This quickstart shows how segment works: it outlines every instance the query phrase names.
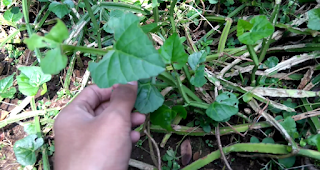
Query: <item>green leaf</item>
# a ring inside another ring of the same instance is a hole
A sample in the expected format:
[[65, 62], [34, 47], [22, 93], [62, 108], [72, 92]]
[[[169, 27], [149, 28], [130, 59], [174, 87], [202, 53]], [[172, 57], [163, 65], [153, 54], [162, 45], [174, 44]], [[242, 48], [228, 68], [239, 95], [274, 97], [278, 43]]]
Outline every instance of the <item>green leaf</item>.
[[307, 27], [313, 30], [320, 30], [320, 8], [315, 8], [317, 9], [313, 9], [309, 11], [308, 12], [308, 18], [309, 18]]
[[36, 150], [42, 146], [44, 142], [42, 138], [37, 138], [37, 135], [30, 135], [28, 136], [15, 142], [13, 149], [16, 157], [17, 158], [17, 162], [24, 166], [32, 165], [35, 164], [37, 155], [35, 154], [37, 154]]
[[281, 159], [278, 159], [278, 162], [284, 166], [286, 168], [290, 168], [294, 166], [292, 165], [294, 165], [296, 160], [296, 156], [294, 156], [290, 157]]
[[3, 5], [6, 6], [10, 6], [12, 4], [12, 0], [2, 0]]
[[188, 60], [188, 56], [184, 49], [184, 48], [177, 33], [175, 33], [167, 39], [159, 50], [159, 52], [163, 58], [166, 63], [173, 63], [173, 64], [176, 69], [180, 69], [185, 65]]
[[212, 103], [206, 111], [206, 114], [212, 119], [218, 122], [224, 121], [224, 120], [229, 118], [234, 115], [238, 112], [238, 104], [239, 102], [236, 96], [232, 93], [228, 92], [224, 92], [217, 96], [216, 101]]
[[12, 22], [16, 22], [20, 20], [23, 16], [23, 14], [21, 13], [19, 8], [17, 7], [13, 7], [8, 10], [5, 11], [7, 12], [4, 12], [3, 16], [5, 20]]
[[240, 30], [237, 31], [238, 38], [241, 43], [249, 45], [253, 45], [259, 40], [266, 37], [270, 36], [274, 32], [274, 28], [273, 26], [268, 20], [266, 16], [257, 16], [250, 20], [250, 22], [252, 25], [252, 27], [249, 32], [248, 32], [243, 33], [245, 29], [246, 31], [250, 26], [247, 24], [244, 25], [246, 26], [242, 26], [241, 25]]
[[41, 59], [40, 66], [44, 74], [57, 74], [63, 69], [66, 67], [68, 59], [66, 55], [63, 54], [60, 48], [54, 48], [54, 49], [47, 51], [47, 52], [44, 58]]
[[197, 87], [202, 87], [207, 81], [205, 77], [204, 76], [204, 71], [205, 65], [202, 65], [198, 67], [195, 72], [195, 75], [191, 77], [190, 82], [193, 85]]
[[254, 25], [249, 22], [245, 20], [239, 19], [237, 25], [237, 35], [238, 37], [242, 35], [243, 34], [245, 33], [243, 32], [250, 31], [248, 30], [252, 29], [253, 26]]
[[300, 135], [297, 132], [296, 126], [296, 122], [294, 121], [292, 117], [286, 117], [283, 122], [280, 122], [280, 123], [283, 127], [294, 140], [296, 138]]
[[68, 5], [69, 8], [74, 8], [74, 2], [71, 0], [64, 0], [63, 3], [64, 4]]
[[69, 37], [69, 33], [67, 28], [64, 23], [60, 20], [58, 19], [56, 24], [55, 25], [45, 37], [46, 38], [54, 41], [58, 43], [61, 43]]
[[101, 88], [106, 88], [119, 83], [124, 84], [128, 82], [151, 77], [156, 76], [165, 70], [164, 65], [162, 59], [158, 53], [154, 48], [152, 43], [149, 39], [147, 35], [143, 32], [139, 25], [139, 18], [131, 13], [127, 13], [122, 16], [119, 20], [119, 24], [114, 26], [114, 37], [116, 41], [114, 45], [114, 50], [110, 50], [103, 58], [100, 62], [96, 63], [89, 63], [89, 69], [93, 79], [97, 85]]
[[274, 144], [276, 142], [272, 139], [274, 138], [264, 138], [262, 141], [262, 143], [267, 143]]
[[248, 102], [251, 101], [252, 97], [253, 99], [253, 94], [250, 92], [246, 93], [243, 95], [243, 100], [244, 102]]
[[172, 121], [175, 117], [177, 113], [178, 112], [173, 111], [168, 107], [164, 105], [162, 106], [154, 112], [150, 114], [150, 119], [151, 123], [155, 125], [159, 125], [163, 128], [169, 130], [167, 131], [172, 131], [171, 123]]
[[320, 150], [320, 134], [315, 134], [317, 135], [313, 135], [309, 136], [307, 140], [306, 140], [309, 145], [316, 146], [319, 152]]
[[120, 18], [125, 14], [125, 12], [121, 10], [112, 10], [109, 15], [109, 20], [105, 25], [104, 23], [103, 29], [108, 33], [109, 33], [113, 34], [115, 29], [117, 28], [120, 23], [118, 22], [120, 22]]
[[184, 119], [186, 119], [187, 115], [187, 112], [185, 108], [181, 105], [176, 105], [172, 107], [172, 111], [173, 110], [179, 114], [179, 116], [183, 118]]
[[209, 0], [209, 3], [212, 4], [216, 4], [220, 1], [216, 0]]
[[25, 44], [27, 44], [27, 46], [31, 51], [37, 48], [49, 47], [54, 48], [58, 46], [59, 44], [53, 41], [54, 40], [47, 39], [43, 37], [36, 34], [33, 34], [29, 37], [31, 38], [26, 38], [24, 41]]
[[159, 108], [163, 104], [164, 100], [164, 98], [156, 87], [153, 86], [150, 82], [146, 83], [141, 83], [141, 81], [139, 81], [139, 85], [136, 102], [135, 103], [135, 108], [141, 113], [145, 114], [150, 113], [154, 111]]
[[19, 89], [19, 91], [23, 94], [27, 96], [34, 96], [36, 95], [38, 91], [40, 86], [44, 83], [48, 82], [51, 78], [51, 75], [45, 74], [42, 71], [40, 67], [32, 66], [24, 66], [18, 68], [21, 72], [19, 76], [16, 77], [18, 83]]
[[37, 132], [35, 126], [35, 124], [33, 123], [26, 123], [24, 124], [23, 125], [24, 131], [29, 135], [36, 134]]
[[63, 4], [59, 2], [54, 1], [50, 3], [49, 7], [49, 11], [51, 11], [55, 14], [60, 18], [62, 18], [66, 15], [70, 13], [70, 9], [69, 11], [68, 6], [67, 4]]
[[260, 143], [260, 140], [254, 136], [253, 135], [250, 139], [250, 143]]
[[198, 52], [195, 52], [188, 57], [188, 62], [189, 66], [193, 69], [191, 70], [196, 70], [196, 69], [198, 66], [200, 64], [204, 62], [205, 62], [207, 54], [206, 54], [205, 50], [202, 50]]
[[263, 64], [269, 68], [275, 67], [279, 62], [279, 59], [278, 58], [273, 56], [274, 57], [269, 57]]
[[13, 74], [9, 76], [0, 80], [0, 96], [3, 98], [13, 98], [15, 93], [16, 93], [16, 90], [13, 86], [12, 88], [13, 82], [13, 80], [14, 74]]

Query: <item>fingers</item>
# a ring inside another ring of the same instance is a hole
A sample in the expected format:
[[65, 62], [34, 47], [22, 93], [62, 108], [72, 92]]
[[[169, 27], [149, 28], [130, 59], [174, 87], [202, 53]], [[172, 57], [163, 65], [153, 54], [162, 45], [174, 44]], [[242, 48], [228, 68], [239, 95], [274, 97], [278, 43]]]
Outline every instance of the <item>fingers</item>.
[[92, 111], [102, 103], [110, 99], [112, 90], [112, 88], [106, 88], [102, 89], [100, 88], [96, 85], [92, 85], [87, 87], [74, 99], [75, 100], [71, 103], [74, 105], [77, 105], [85, 108], [86, 110], [87, 111], [91, 113]]
[[132, 113], [131, 116], [131, 121], [132, 127], [134, 127], [142, 124], [142, 122], [143, 124], [146, 118], [147, 117], [143, 114], [135, 112], [136, 113]]
[[113, 87], [113, 91], [110, 98], [110, 103], [108, 107], [101, 115], [102, 116], [109, 114], [116, 114], [120, 116], [126, 121], [130, 122], [130, 115], [135, 103], [137, 93], [137, 89], [138, 87], [137, 82], [132, 83], [131, 81], [131, 84], [122, 85], [118, 85]]
[[132, 131], [130, 134], [131, 139], [132, 143], [134, 143], [138, 142], [138, 141], [140, 138], [140, 133], [136, 131]]

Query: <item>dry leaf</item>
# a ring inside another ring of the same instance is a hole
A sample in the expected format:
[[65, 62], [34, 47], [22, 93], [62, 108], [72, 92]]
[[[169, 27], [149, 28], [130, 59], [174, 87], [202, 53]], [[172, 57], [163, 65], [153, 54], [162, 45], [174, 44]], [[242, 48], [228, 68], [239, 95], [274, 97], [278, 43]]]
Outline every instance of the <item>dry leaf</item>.
[[193, 156], [193, 161], [195, 161], [199, 159], [201, 154], [201, 153], [202, 152], [198, 151], [194, 153]]
[[182, 165], [184, 166], [188, 165], [188, 164], [190, 161], [192, 157], [192, 150], [190, 142], [190, 140], [186, 139], [188, 140], [185, 140], [181, 145], [181, 149], [180, 147], [181, 151], [182, 161]]
[[1, 109], [0, 116], [0, 121], [4, 120], [9, 113], [9, 112], [2, 110]]
[[301, 90], [304, 89], [307, 84], [311, 79], [314, 72], [314, 68], [310, 68], [304, 75], [304, 76], [301, 81], [297, 89]]

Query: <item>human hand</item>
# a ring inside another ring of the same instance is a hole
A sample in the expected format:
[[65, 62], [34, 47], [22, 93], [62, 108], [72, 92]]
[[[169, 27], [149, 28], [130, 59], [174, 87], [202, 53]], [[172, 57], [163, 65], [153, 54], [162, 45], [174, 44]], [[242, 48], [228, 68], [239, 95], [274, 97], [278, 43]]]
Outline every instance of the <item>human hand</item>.
[[54, 168], [58, 170], [83, 169], [88, 170], [93, 169], [98, 170], [102, 169], [123, 170], [127, 169], [132, 147], [132, 142], [138, 141], [140, 137], [139, 133], [131, 130], [132, 127], [142, 124], [146, 116], [139, 113], [131, 113], [136, 99], [137, 89], [137, 82], [134, 82], [126, 85], [115, 85], [111, 88], [101, 89], [94, 85], [87, 87], [67, 106], [63, 109], [57, 118], [54, 125], [55, 141], [55, 153]]

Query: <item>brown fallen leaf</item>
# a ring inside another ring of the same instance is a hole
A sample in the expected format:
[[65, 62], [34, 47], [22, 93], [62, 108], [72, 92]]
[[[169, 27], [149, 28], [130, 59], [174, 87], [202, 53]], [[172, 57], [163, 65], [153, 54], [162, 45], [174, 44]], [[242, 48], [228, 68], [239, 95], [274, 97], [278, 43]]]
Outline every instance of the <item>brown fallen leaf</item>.
[[4, 111], [6, 110], [1, 110], [0, 113], [0, 121], [4, 120], [9, 113], [10, 112]]
[[182, 143], [180, 148], [181, 150], [181, 158], [182, 156], [181, 161], [183, 166], [184, 166], [188, 165], [192, 157], [192, 150], [190, 142], [190, 140], [188, 139], [186, 140]]
[[193, 156], [193, 161], [195, 161], [199, 159], [201, 154], [201, 151], [198, 151], [194, 153]]
[[311, 79], [314, 72], [314, 68], [312, 66], [304, 75], [304, 76], [301, 81], [297, 89], [301, 90], [304, 89], [307, 84]]

